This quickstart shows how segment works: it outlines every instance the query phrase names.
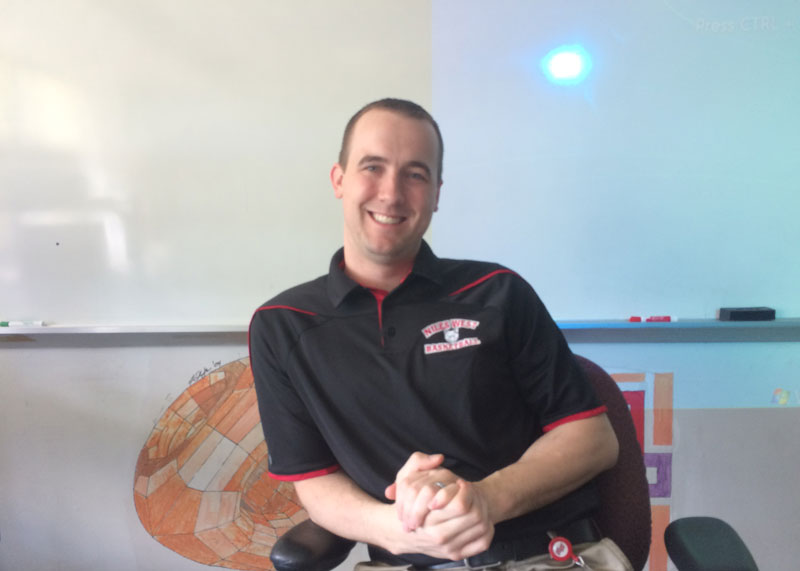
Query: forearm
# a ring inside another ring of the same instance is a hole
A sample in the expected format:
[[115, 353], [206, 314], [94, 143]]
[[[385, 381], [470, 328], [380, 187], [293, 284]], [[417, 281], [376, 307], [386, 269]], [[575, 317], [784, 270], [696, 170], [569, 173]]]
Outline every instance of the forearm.
[[364, 492], [345, 474], [340, 471], [331, 474], [295, 482], [296, 491], [309, 515], [314, 522], [334, 533], [352, 540], [381, 545], [387, 541], [382, 536], [390, 535], [394, 529], [385, 529], [398, 527], [393, 507], [376, 500]]
[[602, 415], [562, 425], [544, 435], [531, 445], [518, 461], [490, 475], [476, 484], [488, 500], [491, 522], [496, 523], [519, 516], [549, 504], [576, 489], [616, 463], [618, 448], [616, 437], [606, 415]]

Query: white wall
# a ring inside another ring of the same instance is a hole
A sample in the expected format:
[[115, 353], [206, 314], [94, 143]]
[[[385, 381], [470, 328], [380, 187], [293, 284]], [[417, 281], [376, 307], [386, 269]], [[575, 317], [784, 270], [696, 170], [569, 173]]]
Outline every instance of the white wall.
[[133, 504], [133, 477], [138, 454], [156, 422], [169, 404], [187, 387], [193, 375], [216, 360], [229, 362], [247, 355], [246, 346], [144, 346], [96, 349], [54, 348], [10, 348], [4, 343], [0, 349], [0, 482], [0, 569], [38, 571], [118, 568], [124, 570], [200, 569], [200, 565], [184, 558], [157, 543], [140, 523]]

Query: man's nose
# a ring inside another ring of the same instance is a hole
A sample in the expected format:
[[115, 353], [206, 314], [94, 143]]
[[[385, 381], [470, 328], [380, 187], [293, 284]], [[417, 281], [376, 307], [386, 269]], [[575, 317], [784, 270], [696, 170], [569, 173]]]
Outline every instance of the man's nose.
[[387, 176], [384, 176], [379, 187], [379, 197], [383, 202], [391, 204], [400, 203], [403, 199], [404, 191], [401, 178], [399, 174], [387, 173]]

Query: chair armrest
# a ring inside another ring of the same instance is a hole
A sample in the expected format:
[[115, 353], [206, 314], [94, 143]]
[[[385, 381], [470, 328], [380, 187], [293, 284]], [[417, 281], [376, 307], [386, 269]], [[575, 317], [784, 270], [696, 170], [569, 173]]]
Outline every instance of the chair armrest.
[[756, 564], [744, 542], [732, 527], [724, 521], [710, 517], [689, 517], [678, 519], [669, 524], [665, 532], [665, 544], [670, 558], [680, 571], [758, 571]]
[[356, 543], [338, 536], [317, 525], [309, 519], [296, 525], [278, 539], [272, 549], [270, 557], [276, 571], [330, 571], [345, 560]]

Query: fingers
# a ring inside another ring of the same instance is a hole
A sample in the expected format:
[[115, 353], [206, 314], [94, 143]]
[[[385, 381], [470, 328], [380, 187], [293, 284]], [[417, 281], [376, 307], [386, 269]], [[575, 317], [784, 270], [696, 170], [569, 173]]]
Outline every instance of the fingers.
[[422, 525], [432, 510], [440, 509], [448, 504], [458, 493], [458, 487], [455, 483], [457, 478], [451, 471], [443, 469], [437, 469], [413, 474], [405, 479], [396, 483], [394, 493], [396, 497], [395, 506], [398, 516], [406, 531], [411, 531]]
[[445, 485], [440, 479], [446, 476], [431, 475], [418, 482], [414, 490], [405, 494], [406, 502], [399, 504], [400, 508], [398, 515], [404, 524], [404, 529], [413, 530], [421, 526], [431, 511], [445, 505], [456, 493], [457, 487], [453, 485]]
[[436, 509], [436, 513], [432, 513], [426, 521], [425, 525], [436, 525], [447, 520], [466, 516], [472, 513], [480, 517], [484, 515], [480, 505], [476, 505], [477, 493], [473, 486], [459, 477], [454, 484], [447, 486], [439, 491], [432, 502], [438, 500], [441, 502]]
[[396, 481], [385, 489], [385, 496], [391, 500], [397, 500], [397, 482], [412, 475], [417, 472], [433, 469], [441, 465], [444, 460], [444, 455], [440, 454], [429, 455], [419, 452], [415, 452], [409, 458], [404, 465], [398, 472], [396, 477]]
[[430, 512], [423, 526], [416, 530], [416, 534], [425, 535], [432, 543], [432, 549], [445, 558], [456, 560], [471, 556], [481, 552], [488, 548], [494, 535], [494, 527], [488, 516], [484, 498], [474, 486], [462, 480], [458, 480], [456, 484], [451, 485], [441, 491], [443, 495], [452, 496], [442, 508]]
[[444, 454], [434, 454], [430, 455], [419, 452], [414, 452], [398, 472], [396, 480], [400, 480], [415, 472], [431, 470], [440, 466], [444, 461]]
[[446, 471], [438, 471], [418, 472], [396, 483], [396, 508], [398, 517], [406, 531], [412, 531], [423, 524], [425, 518], [431, 510], [430, 504], [442, 489], [440, 483], [442, 478], [450, 477]]
[[398, 517], [402, 523], [405, 531], [412, 531], [421, 525], [431, 509], [430, 504], [445, 483], [455, 481], [455, 476], [448, 470], [440, 468], [444, 460], [444, 454], [426, 454], [419, 452], [414, 452], [398, 472], [394, 483], [387, 487], [384, 492], [387, 499], [394, 500]]
[[457, 560], [473, 556], [486, 550], [490, 545], [494, 535], [494, 528], [491, 524], [483, 525], [477, 525], [473, 522], [468, 522], [467, 518], [457, 518], [435, 526], [424, 526], [406, 535], [408, 543], [403, 552], [423, 553], [433, 557], [453, 560]]
[[441, 509], [452, 501], [460, 490], [457, 484], [445, 484], [440, 486], [438, 482], [435, 484], [439, 488], [431, 500], [429, 501], [427, 506], [429, 510], [434, 510]]
[[442, 557], [453, 560], [458, 560], [470, 557], [484, 551], [490, 547], [494, 534], [494, 526], [471, 525], [461, 528], [459, 532], [449, 537], [448, 540], [438, 544], [438, 550]]

